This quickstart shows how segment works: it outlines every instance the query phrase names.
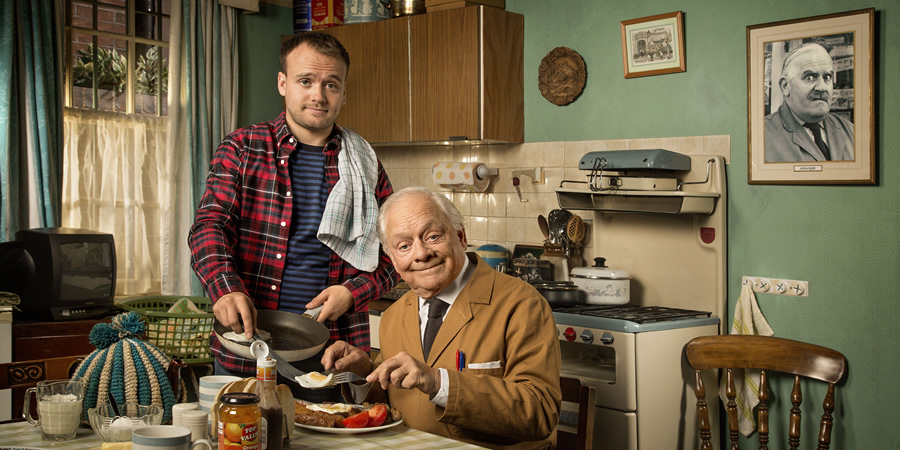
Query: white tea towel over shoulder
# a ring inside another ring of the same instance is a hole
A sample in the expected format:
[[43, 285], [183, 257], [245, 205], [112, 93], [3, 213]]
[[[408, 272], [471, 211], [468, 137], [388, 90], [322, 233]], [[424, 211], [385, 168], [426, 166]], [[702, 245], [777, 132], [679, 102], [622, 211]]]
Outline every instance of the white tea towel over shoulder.
[[371, 272], [376, 269], [379, 257], [379, 243], [376, 231], [376, 223], [379, 207], [374, 192], [378, 175], [378, 164], [374, 149], [360, 136], [347, 128], [340, 128], [343, 138], [341, 151], [338, 157], [338, 170], [340, 178], [328, 196], [317, 236], [319, 240], [330, 248], [342, 258], [359, 270]]
[[[732, 369], [736, 393], [736, 400], [740, 433], [747, 437], [757, 429], [753, 411], [759, 402], [758, 397], [760, 374], [758, 369], [749, 370], [739, 369]], [[773, 336], [774, 332], [769, 325], [760, 310], [754, 293], [752, 289], [752, 281], [743, 285], [740, 296], [736, 305], [734, 318], [730, 334]], [[727, 405], [726, 387], [727, 383], [726, 374], [723, 373], [719, 388], [719, 396], [723, 403]]]

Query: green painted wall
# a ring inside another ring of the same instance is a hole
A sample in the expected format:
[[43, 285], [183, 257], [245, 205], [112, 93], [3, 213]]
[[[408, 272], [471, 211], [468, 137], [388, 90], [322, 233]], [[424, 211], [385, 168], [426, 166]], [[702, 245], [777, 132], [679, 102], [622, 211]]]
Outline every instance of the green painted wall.
[[273, 119], [284, 110], [282, 98], [277, 89], [277, 75], [280, 70], [278, 55], [281, 43], [281, 36], [292, 34], [292, 9], [267, 3], [260, 2], [260, 12], [252, 14], [241, 14], [238, 20], [239, 26], [239, 44], [241, 73], [238, 123], [239, 127]]
[[[863, 4], [849, 0], [727, 2], [727, 6], [717, 0], [685, 0], [681, 1], [506, 0], [508, 10], [525, 15], [525, 129], [527, 142], [710, 135], [730, 135], [732, 148], [728, 175], [729, 202], [728, 263], [729, 311], [733, 311], [743, 274], [810, 281], [810, 297], [798, 298], [759, 294], [759, 305], [778, 336], [820, 344], [842, 351], [849, 361], [849, 377], [839, 386], [833, 449], [900, 449], [900, 440], [893, 432], [900, 389], [894, 379], [900, 372], [900, 339], [895, 321], [900, 315], [900, 98], [900, 28], [897, 20], [900, 4], [893, 0], [873, 0]], [[876, 7], [876, 136], [877, 186], [751, 186], [747, 182], [746, 26], [853, 10], [866, 7]], [[242, 125], [272, 118], [281, 110], [281, 100], [275, 88], [279, 35], [291, 33], [291, 9], [261, 3], [261, 14], [242, 16], [242, 100], [240, 120]], [[675, 11], [685, 12], [687, 72], [626, 80], [623, 75], [619, 21]], [[584, 57], [588, 74], [584, 94], [572, 104], [558, 108], [542, 98], [537, 87], [537, 70], [543, 56], [558, 45], [573, 48]], [[807, 387], [803, 434], [812, 437], [821, 411], [821, 392]], [[772, 422], [774, 449], [785, 441], [784, 423]], [[774, 408], [783, 413], [789, 386], [779, 384]]]

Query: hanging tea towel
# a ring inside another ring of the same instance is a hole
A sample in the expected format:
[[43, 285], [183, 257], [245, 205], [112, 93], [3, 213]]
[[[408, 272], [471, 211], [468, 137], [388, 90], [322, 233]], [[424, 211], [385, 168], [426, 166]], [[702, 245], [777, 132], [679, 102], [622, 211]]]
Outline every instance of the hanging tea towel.
[[[741, 369], [732, 369], [735, 388], [737, 393], [735, 401], [738, 409], [739, 430], [745, 436], [752, 434], [756, 427], [753, 410], [759, 402], [758, 397], [760, 374], [758, 369], [745, 370]], [[748, 281], [743, 286], [735, 308], [735, 314], [730, 334], [770, 336], [775, 334], [760, 311], [752, 286], [752, 281]], [[723, 403], [727, 405], [726, 387], [727, 383], [726, 375], [724, 372], [719, 387], [719, 396]]]
[[343, 142], [337, 165], [340, 178], [329, 194], [317, 234], [318, 239], [351, 265], [361, 271], [370, 272], [376, 270], [379, 260], [379, 242], [376, 230], [376, 223], [379, 207], [374, 193], [378, 180], [378, 162], [374, 150], [361, 136], [346, 128], [341, 128]]

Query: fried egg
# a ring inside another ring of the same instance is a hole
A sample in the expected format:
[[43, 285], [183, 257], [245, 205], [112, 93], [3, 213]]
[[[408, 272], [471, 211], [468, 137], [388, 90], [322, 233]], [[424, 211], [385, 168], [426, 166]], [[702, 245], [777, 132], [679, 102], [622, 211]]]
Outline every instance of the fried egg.
[[[241, 343], [250, 343], [254, 341], [252, 337], [248, 339], [244, 333], [236, 333], [232, 331], [228, 331], [221, 336], [230, 341]], [[257, 334], [262, 340], [267, 341], [269, 340], [271, 336], [269, 332], [263, 330], [257, 329]]]
[[297, 382], [302, 386], [306, 388], [320, 388], [329, 386], [333, 378], [333, 374], [326, 375], [313, 371], [300, 376], [296, 377]]
[[322, 412], [330, 414], [337, 414], [349, 412], [356, 406], [347, 404], [340, 403], [332, 403], [328, 404], [308, 404], [307, 408], [311, 410]]

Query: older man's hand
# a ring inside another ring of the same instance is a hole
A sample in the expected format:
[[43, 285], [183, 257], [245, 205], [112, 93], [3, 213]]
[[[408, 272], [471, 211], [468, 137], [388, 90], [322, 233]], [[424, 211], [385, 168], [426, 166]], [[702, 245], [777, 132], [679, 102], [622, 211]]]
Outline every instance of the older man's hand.
[[401, 389], [418, 389], [431, 397], [438, 392], [440, 385], [440, 375], [438, 370], [428, 366], [404, 352], [401, 352], [381, 363], [367, 378], [368, 382], [379, 382], [383, 389], [387, 389], [389, 383]]
[[363, 351], [351, 345], [344, 341], [338, 340], [326, 349], [321, 360], [325, 370], [329, 370], [333, 368], [336, 372], [344, 372], [349, 371], [361, 376], [365, 377], [372, 371], [373, 365], [368, 355]]

